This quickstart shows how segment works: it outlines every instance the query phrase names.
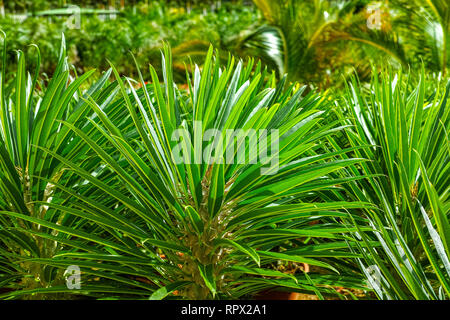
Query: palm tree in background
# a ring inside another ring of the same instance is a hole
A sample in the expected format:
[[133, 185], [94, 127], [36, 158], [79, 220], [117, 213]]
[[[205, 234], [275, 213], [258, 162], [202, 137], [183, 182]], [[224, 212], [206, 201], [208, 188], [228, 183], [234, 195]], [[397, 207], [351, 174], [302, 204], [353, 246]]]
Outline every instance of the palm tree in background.
[[337, 0], [333, 1], [317, 0], [312, 1], [290, 0], [271, 1], [267, 0], [254, 0], [264, 19], [256, 26], [243, 32], [233, 40], [235, 45], [230, 49], [242, 56], [249, 55], [259, 57], [280, 74], [289, 73], [289, 79], [315, 83], [321, 87], [327, 87], [343, 80], [335, 74], [349, 74], [356, 68], [362, 80], [367, 80], [371, 62], [388, 61], [397, 66], [414, 67], [424, 63], [428, 69], [445, 75], [448, 64], [450, 16], [450, 5], [444, 0], [411, 1], [403, 0], [396, 0], [377, 2], [360, 0], [344, 1]]
[[321, 0], [309, 1], [287, 0], [274, 1], [262, 0], [254, 0], [255, 5], [260, 9], [265, 23], [258, 28], [244, 32], [238, 37], [235, 49], [239, 55], [252, 55], [261, 57], [263, 61], [275, 68], [279, 74], [289, 73], [289, 80], [299, 80], [305, 82], [313, 82], [328, 87], [335, 77], [333, 74], [338, 70], [345, 74], [351, 72], [356, 68], [361, 74], [368, 73], [370, 65], [369, 59], [388, 59], [396, 65], [407, 65], [406, 55], [395, 34], [390, 31], [389, 16], [387, 11], [383, 5], [378, 8], [381, 20], [380, 25], [371, 26], [368, 22], [371, 18], [371, 14], [368, 10], [369, 1], [327, 1]]
[[397, 17], [394, 22], [394, 29], [403, 40], [402, 46], [411, 53], [411, 63], [424, 61], [428, 69], [438, 72], [442, 72], [443, 77], [446, 75], [449, 62], [448, 55], [450, 43], [450, 3], [446, 0], [431, 0], [421, 1], [415, 0], [411, 1], [403, 0], [392, 0], [390, 4], [396, 11]]

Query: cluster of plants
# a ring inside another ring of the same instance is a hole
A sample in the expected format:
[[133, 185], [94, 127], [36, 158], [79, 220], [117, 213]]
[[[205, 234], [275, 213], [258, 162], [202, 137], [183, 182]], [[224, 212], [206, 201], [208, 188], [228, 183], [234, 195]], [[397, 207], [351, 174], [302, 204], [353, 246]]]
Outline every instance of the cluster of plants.
[[[160, 55], [162, 41], [168, 42], [174, 49], [176, 76], [180, 82], [185, 76], [184, 63], [191, 59], [198, 64], [202, 61], [210, 43], [218, 47], [223, 47], [224, 41], [251, 25], [257, 18], [257, 13], [254, 8], [246, 6], [236, 6], [225, 3], [219, 8], [203, 11], [202, 7], [195, 7], [188, 13], [185, 7], [172, 6], [162, 1], [142, 1], [133, 6], [127, 6], [113, 18], [108, 15], [82, 12], [79, 18], [73, 16], [74, 12], [69, 8], [69, 14], [49, 14], [45, 16], [29, 16], [18, 24], [17, 17], [7, 14], [0, 18], [0, 28], [8, 37], [12, 48], [26, 48], [32, 62], [37, 60], [37, 52], [29, 44], [39, 44], [40, 53], [43, 57], [41, 67], [43, 72], [50, 75], [54, 72], [59, 51], [60, 38], [63, 32], [66, 36], [69, 60], [76, 68], [77, 73], [83, 73], [95, 67], [104, 70], [108, 68], [108, 60], [114, 63], [120, 72], [132, 76], [138, 77], [136, 66], [125, 58], [132, 52], [140, 64], [152, 63], [161, 74]], [[15, 51], [8, 51], [7, 61], [9, 65], [16, 65]], [[30, 64], [29, 70], [33, 70], [34, 65]]]
[[[10, 0], [6, 1], [2, 0], [0, 4], [9, 10], [25, 10], [32, 11], [32, 9], [52, 9], [72, 4], [85, 7], [99, 8], [112, 7], [126, 7], [144, 4], [148, 5], [158, 0], [74, 0], [70, 1], [66, 0]], [[164, 2], [170, 5], [185, 6], [196, 6], [219, 5], [231, 3], [238, 5], [242, 5], [245, 0], [169, 0]]]
[[[141, 70], [135, 58], [137, 77], [133, 79], [117, 70], [114, 64], [97, 78], [93, 69], [79, 76], [71, 72], [64, 39], [53, 75], [47, 79], [40, 77], [39, 59], [34, 72], [27, 73], [25, 53], [17, 51], [17, 70], [7, 73], [6, 44], [4, 40], [0, 88], [0, 299], [94, 298], [99, 299], [226, 299], [250, 298], [266, 290], [285, 290], [314, 295], [320, 299], [338, 298], [347, 299], [448, 299], [450, 295], [449, 148], [448, 140], [450, 80], [429, 79], [423, 72], [404, 75], [400, 72], [373, 70], [371, 83], [360, 83], [356, 75], [340, 93], [314, 91], [284, 76], [280, 79], [260, 62], [223, 57], [210, 47], [201, 68], [192, 63], [181, 86], [174, 79], [174, 58], [168, 45], [163, 46], [160, 76], [153, 66]], [[229, 143], [220, 135], [203, 138], [210, 129], [266, 129], [268, 141], [274, 141], [277, 129], [279, 146], [266, 162], [251, 162], [255, 158], [244, 134]], [[81, 288], [68, 288], [64, 270], [75, 265], [81, 269]], [[228, 163], [223, 161], [229, 149], [245, 151], [247, 162]], [[196, 143], [204, 150], [207, 161], [196, 161]], [[184, 161], [177, 162], [172, 151], [177, 148], [183, 151]], [[180, 128], [188, 133], [173, 140]], [[276, 157], [276, 167], [270, 165]]]
[[[151, 62], [160, 75], [159, 51], [161, 47], [161, 40], [167, 41], [172, 45], [176, 79], [182, 82], [189, 57], [197, 63], [204, 61], [210, 43], [222, 51], [225, 59], [227, 51], [244, 59], [251, 56], [261, 60], [264, 66], [276, 70], [278, 80], [287, 72], [290, 81], [298, 81], [318, 88], [342, 87], [356, 69], [361, 81], [370, 81], [372, 65], [384, 60], [396, 68], [411, 69], [419, 73], [422, 62], [430, 73], [446, 75], [449, 63], [450, 41], [450, 9], [446, 0], [419, 1], [396, 0], [375, 2], [367, 0], [325, 0], [315, 1], [295, 0], [211, 1], [207, 3], [199, 1], [152, 1], [126, 2], [108, 1], [94, 5], [88, 1], [73, 2], [83, 8], [98, 8], [99, 4], [106, 8], [113, 3], [114, 7], [121, 10], [117, 18], [104, 23], [97, 14], [81, 14], [81, 29], [67, 30], [66, 21], [68, 17], [57, 11], [44, 17], [32, 15], [19, 25], [7, 16], [0, 20], [1, 27], [20, 48], [34, 42], [39, 42], [44, 58], [43, 71], [52, 74], [55, 66], [50, 63], [57, 56], [60, 33], [65, 32], [70, 50], [70, 61], [76, 65], [81, 73], [93, 66], [107, 68], [107, 59], [113, 62], [121, 72], [137, 77], [137, 69], [123, 57], [129, 50], [135, 54], [140, 64]], [[46, 2], [49, 8], [57, 8], [69, 5], [64, 1]], [[16, 62], [11, 52], [8, 60], [12, 65]], [[21, 1], [23, 6], [27, 6], [26, 2]]]

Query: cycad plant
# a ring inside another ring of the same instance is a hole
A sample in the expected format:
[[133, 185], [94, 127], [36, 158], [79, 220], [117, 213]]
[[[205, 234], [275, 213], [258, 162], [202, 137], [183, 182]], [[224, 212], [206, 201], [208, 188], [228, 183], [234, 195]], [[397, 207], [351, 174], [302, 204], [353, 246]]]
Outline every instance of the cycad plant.
[[[367, 243], [356, 251], [363, 254], [364, 258], [359, 260], [361, 266], [377, 295], [380, 299], [448, 299], [450, 292], [450, 227], [448, 218], [449, 212], [449, 161], [450, 151], [448, 143], [449, 113], [448, 96], [450, 92], [450, 82], [441, 86], [433, 82], [435, 86], [434, 92], [425, 92], [426, 82], [424, 73], [414, 81], [409, 77], [387, 72], [379, 77], [375, 74], [372, 84], [367, 90], [363, 90], [355, 78], [349, 86], [347, 95], [344, 97], [347, 114], [342, 115], [342, 108], [339, 112], [344, 122], [353, 125], [345, 131], [345, 147], [368, 144], [373, 146], [355, 151], [355, 155], [372, 160], [354, 168], [348, 174], [360, 173], [379, 176], [347, 185], [356, 200], [371, 202], [378, 206], [380, 210], [364, 210], [374, 231], [370, 232], [358, 231], [354, 238], [363, 240]], [[382, 248], [373, 248], [368, 242], [377, 239], [380, 243]]]
[[[61, 122], [61, 127], [75, 135], [76, 147], [84, 151], [80, 158], [69, 157], [61, 150], [48, 145], [37, 146], [38, 150], [61, 165], [68, 174], [67, 180], [51, 181], [59, 196], [44, 203], [53, 217], [64, 217], [77, 223], [68, 227], [45, 217], [33, 217], [21, 212], [2, 212], [3, 219], [20, 219], [38, 224], [53, 231], [52, 240], [63, 242], [64, 248], [50, 257], [31, 257], [26, 261], [61, 269], [76, 264], [82, 271], [81, 290], [70, 290], [63, 285], [9, 293], [8, 298], [31, 293], [68, 292], [106, 298], [136, 297], [157, 299], [175, 297], [196, 299], [217, 298], [226, 299], [250, 296], [262, 290], [281, 288], [318, 295], [335, 294], [334, 286], [367, 290], [357, 266], [348, 260], [360, 256], [347, 248], [358, 248], [358, 242], [347, 233], [356, 231], [356, 226], [339, 222], [354, 208], [375, 208], [371, 203], [323, 200], [318, 196], [362, 177], [334, 178], [330, 174], [365, 160], [346, 157], [354, 148], [337, 152], [324, 152], [328, 139], [333, 141], [338, 122], [321, 125], [326, 112], [321, 97], [295, 85], [285, 89], [285, 79], [277, 85], [273, 76], [251, 61], [246, 65], [231, 58], [223, 68], [210, 47], [202, 70], [195, 66], [193, 76], [187, 76], [188, 91], [180, 91], [172, 80], [172, 59], [169, 48], [165, 46], [163, 57], [163, 84], [150, 66], [151, 84], [146, 86], [141, 76], [141, 90], [136, 92], [133, 80], [124, 78], [112, 67], [116, 79], [106, 97], [88, 96], [83, 99], [95, 114], [86, 119], [89, 125], [77, 125], [68, 119]], [[301, 263], [313, 266], [322, 271], [309, 273], [301, 272]], [[289, 263], [291, 272], [280, 272], [276, 267], [281, 263]], [[355, 215], [354, 220], [364, 225], [364, 220]]]
[[[81, 86], [93, 72], [89, 72], [78, 78], [73, 78], [70, 74], [63, 40], [59, 61], [53, 77], [46, 86], [39, 78], [40, 61], [37, 61], [34, 77], [26, 73], [25, 55], [21, 50], [17, 52], [18, 66], [13, 79], [6, 79], [6, 40], [4, 40], [0, 88], [0, 243], [0, 287], [10, 290], [29, 290], [48, 287], [55, 283], [63, 283], [62, 275], [54, 268], [25, 260], [31, 258], [49, 258], [59, 251], [63, 243], [54, 240], [55, 232], [36, 222], [42, 219], [54, 222], [69, 227], [76, 225], [76, 221], [54, 216], [45, 204], [55, 199], [57, 191], [50, 182], [75, 183], [74, 180], [66, 180], [62, 164], [40, 149], [45, 147], [63, 154], [68, 159], [73, 159], [79, 156], [81, 150], [72, 131], [62, 126], [60, 120], [66, 120], [75, 125], [86, 122], [85, 117], [91, 111], [81, 99]], [[88, 91], [89, 95], [98, 97], [97, 89], [103, 86], [109, 75], [105, 75], [101, 80]]]
[[[47, 182], [36, 177], [59, 179], [60, 172], [57, 166], [51, 166], [52, 160], [35, 147], [39, 145], [53, 145], [55, 149], [59, 149], [62, 145], [63, 139], [56, 139], [55, 133], [60, 125], [54, 120], [68, 111], [70, 98], [78, 88], [77, 83], [66, 90], [69, 77], [67, 65], [61, 60], [55, 73], [55, 77], [44, 91], [43, 96], [36, 100], [35, 89], [38, 81], [39, 61], [35, 77], [26, 76], [24, 52], [18, 51], [18, 66], [15, 79], [8, 83], [6, 77], [6, 40], [4, 40], [3, 57], [0, 90], [0, 165], [1, 169], [0, 176], [0, 210], [20, 213], [32, 217], [41, 218], [46, 215], [46, 209], [31, 202], [38, 200], [46, 201], [52, 197], [52, 189], [48, 187]], [[52, 257], [54, 246], [32, 235], [32, 231], [38, 231], [39, 226], [14, 217], [2, 215], [0, 227], [1, 236], [2, 270], [6, 275], [2, 277], [2, 284], [11, 279], [21, 279], [23, 287], [34, 288], [50, 279], [43, 276], [43, 268], [39, 265], [21, 261], [25, 256]]]

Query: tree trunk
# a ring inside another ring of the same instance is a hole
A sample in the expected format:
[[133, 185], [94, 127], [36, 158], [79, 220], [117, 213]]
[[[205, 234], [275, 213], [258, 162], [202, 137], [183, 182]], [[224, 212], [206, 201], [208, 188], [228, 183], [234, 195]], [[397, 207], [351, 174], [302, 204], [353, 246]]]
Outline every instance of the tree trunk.
[[3, 0], [0, 0], [0, 16], [5, 16], [5, 10]]

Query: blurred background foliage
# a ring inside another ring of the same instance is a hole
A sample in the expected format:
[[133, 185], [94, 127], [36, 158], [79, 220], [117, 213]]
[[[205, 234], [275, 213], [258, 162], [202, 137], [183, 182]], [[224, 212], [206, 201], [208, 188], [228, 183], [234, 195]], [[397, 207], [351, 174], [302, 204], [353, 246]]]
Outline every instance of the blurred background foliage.
[[[140, 65], [151, 64], [158, 67], [160, 60], [160, 49], [164, 40], [172, 46], [177, 80], [183, 81], [186, 67], [203, 60], [210, 43], [221, 49], [224, 59], [229, 53], [242, 58], [253, 57], [260, 60], [280, 77], [287, 72], [289, 81], [299, 81], [318, 88], [342, 87], [347, 77], [356, 70], [362, 82], [368, 80], [372, 66], [388, 62], [396, 67], [418, 69], [423, 62], [428, 74], [446, 76], [448, 67], [450, 6], [447, 0], [385, 0], [376, 2], [365, 0], [307, 0], [199, 1], [189, 0], [181, 1], [129, 0], [77, 1], [53, 0], [24, 1], [0, 1], [1, 12], [0, 27], [7, 35], [9, 43], [9, 63], [14, 65], [16, 58], [13, 49], [25, 47], [30, 44], [39, 43], [42, 56], [42, 71], [50, 75], [55, 67], [51, 61], [55, 61], [62, 31], [66, 35], [71, 63], [75, 65], [77, 73], [82, 73], [94, 67], [99, 70], [105, 70], [108, 65], [107, 59], [114, 63], [120, 72], [132, 76], [137, 74], [129, 52], [135, 55]], [[80, 7], [80, 18], [74, 16], [73, 5]], [[31, 56], [37, 57], [34, 47], [29, 47]], [[70, 23], [79, 23], [79, 27], [71, 28]], [[104, 10], [115, 10], [107, 14]]]

